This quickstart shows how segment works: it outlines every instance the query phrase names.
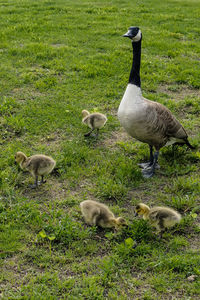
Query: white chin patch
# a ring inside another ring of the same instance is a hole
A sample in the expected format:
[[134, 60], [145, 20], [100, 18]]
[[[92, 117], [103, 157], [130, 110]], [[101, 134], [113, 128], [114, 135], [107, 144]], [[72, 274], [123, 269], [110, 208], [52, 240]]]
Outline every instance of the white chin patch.
[[141, 38], [141, 30], [139, 30], [136, 36], [132, 38], [133, 43], [134, 42], [138, 42]]

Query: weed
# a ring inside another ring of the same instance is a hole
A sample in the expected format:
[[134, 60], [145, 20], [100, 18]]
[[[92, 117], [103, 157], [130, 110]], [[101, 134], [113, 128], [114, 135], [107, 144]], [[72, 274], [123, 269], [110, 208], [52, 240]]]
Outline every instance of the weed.
[[44, 232], [46, 231], [41, 231], [40, 230], [39, 235], [42, 239], [48, 239], [49, 241], [49, 251], [51, 257], [51, 243], [55, 238], [55, 236], [53, 235], [48, 235]]

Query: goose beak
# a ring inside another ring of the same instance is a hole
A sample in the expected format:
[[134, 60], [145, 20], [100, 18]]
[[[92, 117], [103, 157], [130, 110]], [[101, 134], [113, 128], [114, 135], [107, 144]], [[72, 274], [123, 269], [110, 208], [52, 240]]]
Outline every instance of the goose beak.
[[123, 37], [127, 37], [131, 39], [131, 37], [129, 31], [123, 35]]

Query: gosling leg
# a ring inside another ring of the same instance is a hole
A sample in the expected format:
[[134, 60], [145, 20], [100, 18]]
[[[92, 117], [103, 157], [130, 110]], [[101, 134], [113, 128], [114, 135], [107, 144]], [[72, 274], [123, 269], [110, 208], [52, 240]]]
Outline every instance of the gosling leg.
[[156, 233], [157, 233], [160, 238], [162, 238], [162, 236], [165, 230], [164, 223], [164, 221], [162, 217], [160, 220], [159, 218], [159, 222], [156, 227], [157, 231]]
[[90, 136], [94, 129], [94, 127], [92, 130], [85, 134], [83, 135], [86, 137]]
[[46, 180], [44, 180], [44, 175], [41, 175], [41, 182], [40, 180], [39, 184], [43, 184], [46, 183]]
[[98, 138], [99, 132], [99, 128], [97, 128], [96, 138]]
[[36, 174], [35, 179], [35, 183], [31, 185], [28, 186], [33, 189], [38, 188], [38, 177]]
[[156, 151], [154, 154], [153, 159], [153, 163], [148, 167], [142, 170], [143, 177], [145, 178], [149, 178], [153, 176], [154, 175], [157, 163], [159, 154], [159, 151]]

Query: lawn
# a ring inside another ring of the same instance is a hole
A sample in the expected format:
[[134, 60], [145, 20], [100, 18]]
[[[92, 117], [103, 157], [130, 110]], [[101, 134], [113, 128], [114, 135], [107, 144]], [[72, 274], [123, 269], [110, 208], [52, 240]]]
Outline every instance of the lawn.
[[[139, 299], [171, 299], [192, 300], [200, 298], [200, 183], [199, 179], [200, 161], [200, 21], [200, 5], [198, 0], [171, 0], [167, 1], [153, 0], [108, 0], [60, 0], [54, 1], [6, 0], [0, 2], [0, 55], [1, 63], [0, 76], [1, 80], [0, 91], [0, 234], [0, 299]], [[185, 146], [174, 149], [170, 146], [162, 149], [159, 159], [160, 168], [152, 179], [144, 179], [137, 164], [148, 159], [149, 147], [128, 136], [117, 120], [117, 110], [127, 84], [132, 60], [131, 42], [121, 37], [131, 25], [139, 26], [143, 34], [141, 70], [142, 91], [144, 96], [167, 106], [186, 129], [191, 143], [197, 148], [192, 151]], [[179, 226], [165, 232], [162, 240], [157, 237], [148, 223], [134, 216], [135, 204], [143, 202], [150, 206], [157, 205], [169, 206], [179, 211], [183, 217]], [[108, 205], [117, 216], [123, 216], [129, 224], [128, 228], [115, 232], [85, 225], [79, 209], [80, 202], [89, 199], [99, 201]], [[57, 162], [56, 170], [47, 178], [47, 183], [36, 190], [28, 188], [34, 179], [14, 164], [14, 156], [17, 151], [22, 151], [28, 155], [41, 153], [52, 156]], [[85, 138], [84, 134], [89, 130], [81, 123], [81, 113], [83, 109], [105, 113], [109, 120], [97, 138]]]

